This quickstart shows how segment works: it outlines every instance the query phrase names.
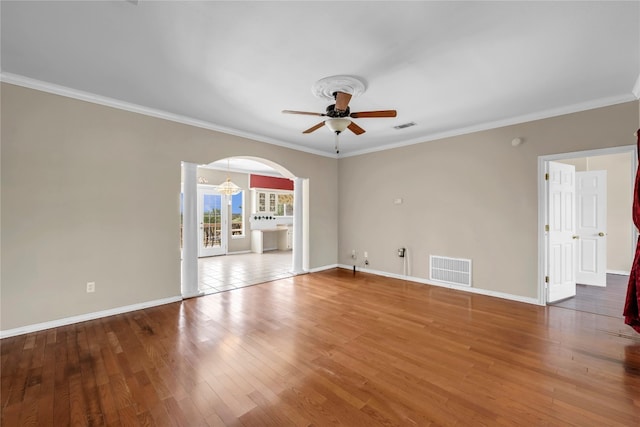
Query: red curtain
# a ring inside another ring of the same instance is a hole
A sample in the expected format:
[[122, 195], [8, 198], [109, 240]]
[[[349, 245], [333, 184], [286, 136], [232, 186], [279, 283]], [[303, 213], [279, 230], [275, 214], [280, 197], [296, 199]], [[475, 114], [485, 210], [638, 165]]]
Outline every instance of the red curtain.
[[[640, 333], [640, 242], [639, 238], [630, 275], [623, 314], [625, 317], [625, 324], [630, 325], [636, 332]], [[640, 166], [636, 173], [636, 177], [634, 191], [633, 209], [632, 213], [633, 219], [636, 228], [640, 229]], [[636, 133], [637, 138], [638, 156], [640, 162], [640, 128]]]

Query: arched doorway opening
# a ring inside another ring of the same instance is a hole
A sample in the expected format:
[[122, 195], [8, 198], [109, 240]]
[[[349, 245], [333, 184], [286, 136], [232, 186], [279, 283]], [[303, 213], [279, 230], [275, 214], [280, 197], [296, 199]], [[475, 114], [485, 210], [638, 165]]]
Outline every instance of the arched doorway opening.
[[[199, 272], [199, 256], [262, 253], [261, 246], [256, 246], [256, 242], [264, 235], [278, 235], [280, 240], [287, 237], [291, 255], [290, 267], [285, 270], [291, 275], [303, 274], [308, 270], [309, 243], [308, 238], [308, 179], [297, 177], [283, 166], [268, 159], [251, 156], [233, 156], [205, 164], [182, 162], [181, 226], [182, 230], [182, 295], [186, 298], [203, 295], [205, 291], [200, 287]], [[249, 180], [257, 175], [287, 180], [294, 184], [288, 201], [293, 201], [293, 205], [287, 207], [286, 212], [278, 204], [279, 212], [270, 210], [262, 215], [257, 215], [257, 194], [264, 199], [264, 193], [273, 197], [286, 192], [253, 187]], [[222, 196], [216, 193], [218, 186], [228, 178], [237, 181], [242, 191], [238, 196]], [[204, 241], [220, 245], [216, 251], [203, 253], [201, 249], [204, 235]], [[202, 211], [210, 212], [215, 220], [203, 220]], [[261, 277], [258, 270], [249, 275], [259, 284]], [[209, 199], [209, 210], [203, 209], [203, 195]], [[242, 204], [243, 214], [233, 211]], [[221, 290], [226, 290], [235, 288], [229, 284]], [[256, 262], [252, 267], [258, 267], [263, 263]]]

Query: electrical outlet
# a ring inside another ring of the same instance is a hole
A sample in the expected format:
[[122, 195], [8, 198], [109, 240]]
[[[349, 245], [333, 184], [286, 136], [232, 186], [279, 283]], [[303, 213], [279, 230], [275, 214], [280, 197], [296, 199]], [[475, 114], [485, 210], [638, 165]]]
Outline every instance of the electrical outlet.
[[368, 266], [369, 264], [369, 262], [366, 258], [365, 260], [365, 265]]
[[87, 282], [86, 287], [86, 291], [87, 293], [91, 293], [95, 292], [95, 282]]
[[366, 250], [364, 253], [364, 257], [365, 259], [368, 258], [368, 253]]
[[351, 255], [352, 259], [356, 259], [357, 255], [356, 257], [356, 250], [354, 250], [356, 249], [352, 250]]

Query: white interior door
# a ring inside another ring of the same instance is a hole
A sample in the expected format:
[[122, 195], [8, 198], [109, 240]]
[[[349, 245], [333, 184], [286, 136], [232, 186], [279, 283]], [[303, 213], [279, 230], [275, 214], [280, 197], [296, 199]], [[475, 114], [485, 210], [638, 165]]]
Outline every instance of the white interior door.
[[577, 238], [575, 227], [575, 166], [552, 162], [548, 162], [548, 202], [547, 261], [548, 275], [547, 302], [552, 302], [575, 296], [576, 292], [575, 267], [576, 259], [575, 242]]
[[604, 169], [600, 171], [576, 172], [576, 208], [577, 216], [576, 233], [578, 237], [576, 282], [581, 284], [606, 287], [607, 247], [606, 227], [607, 223], [607, 173]]
[[197, 203], [198, 213], [198, 233], [199, 247], [198, 256], [201, 257], [213, 256], [226, 254], [227, 242], [227, 203], [225, 203], [225, 197], [217, 192], [213, 189], [205, 188], [198, 188], [198, 195]]

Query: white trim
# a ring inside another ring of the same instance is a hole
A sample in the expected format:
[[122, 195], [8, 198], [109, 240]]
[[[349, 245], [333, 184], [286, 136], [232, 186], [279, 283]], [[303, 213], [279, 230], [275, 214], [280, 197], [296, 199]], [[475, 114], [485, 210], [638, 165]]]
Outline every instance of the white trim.
[[310, 200], [309, 202], [310, 188], [309, 178], [303, 180], [303, 213], [302, 217], [303, 227], [302, 234], [303, 232], [302, 262], [302, 269], [309, 272], [310, 266], [310, 242], [311, 238], [310, 231]]
[[183, 180], [183, 230], [182, 237], [183, 241], [182, 250], [181, 279], [181, 292], [183, 296], [186, 295], [191, 296], [198, 291], [198, 261], [199, 251], [198, 218], [199, 204], [197, 200], [199, 193], [197, 181], [197, 165], [189, 162], [182, 162]]
[[626, 275], [626, 276], [630, 275], [630, 273], [629, 271], [617, 270], [607, 270], [606, 272], [607, 274], [620, 275]]
[[198, 290], [192, 292], [184, 293], [183, 292], [182, 299], [187, 299], [199, 297], [205, 295], [204, 291], [198, 289]]
[[[304, 243], [303, 228], [304, 224], [303, 205], [303, 185], [304, 179], [297, 177], [293, 179], [294, 183], [293, 198], [293, 223], [291, 229], [293, 233], [292, 240], [292, 246], [293, 250], [292, 259], [292, 273], [296, 275], [304, 273], [303, 264], [303, 247]], [[276, 198], [276, 209], [277, 207], [277, 196]]]
[[547, 292], [545, 279], [546, 273], [546, 234], [545, 230], [546, 218], [546, 182], [543, 178], [546, 172], [547, 166], [547, 161], [544, 161], [540, 155], [538, 161], [537, 186], [538, 190], [538, 225], [537, 229], [538, 243], [538, 266], [537, 285], [538, 305], [546, 305], [546, 292]]
[[640, 99], [640, 74], [639, 74], [637, 79], [632, 90], [632, 92], [634, 95], [636, 99]]
[[123, 101], [55, 84], [42, 81], [2, 71], [0, 75], [0, 81], [49, 93], [128, 111], [162, 119], [228, 134], [261, 142], [331, 158], [336, 158], [335, 154], [301, 146], [287, 143], [263, 136], [231, 128], [225, 127], [209, 122], [171, 113], [165, 111]]
[[[241, 250], [243, 251], [238, 251], [228, 252], [227, 255], [231, 255], [248, 254], [252, 252], [249, 250]], [[247, 236], [242, 236], [245, 237]]]
[[587, 157], [595, 157], [600, 156], [633, 152], [635, 153], [636, 145], [631, 145], [613, 147], [596, 149], [578, 151], [574, 152], [561, 153], [539, 156], [541, 158], [545, 161], [550, 161], [568, 159]]
[[[591, 157], [631, 152], [633, 154], [632, 165], [633, 172], [637, 169], [637, 158], [638, 160], [637, 145], [630, 145], [573, 152], [545, 155], [538, 157], [538, 174], [537, 178], [538, 184], [538, 281], [537, 281], [539, 305], [547, 305], [545, 288], [546, 262], [546, 234], [543, 227], [546, 223], [547, 204], [546, 189], [544, 175], [547, 171], [547, 166], [549, 161], [559, 160], [572, 158]], [[632, 239], [632, 243], [631, 253], [635, 253], [635, 239]], [[632, 225], [632, 236], [636, 236], [635, 226]], [[632, 175], [632, 183], [635, 177]]]
[[173, 297], [156, 300], [105, 310], [65, 318], [52, 321], [34, 324], [7, 330], [0, 331], [0, 339], [44, 330], [68, 325], [120, 314], [181, 301], [184, 297], [180, 296], [175, 296]]
[[277, 171], [273, 172], [251, 172], [246, 169], [242, 169], [231, 167], [227, 168], [227, 167], [212, 166], [209, 164], [205, 164], [197, 166], [204, 169], [220, 171], [237, 173], [244, 174], [251, 174], [281, 178], [284, 176]]
[[[29, 325], [8, 330], [0, 331], [0, 339], [44, 330], [97, 319], [124, 313], [167, 304], [177, 302], [192, 297], [191, 296], [178, 296], [120, 307], [41, 323]], [[356, 268], [360, 271], [381, 276], [410, 281], [418, 283], [441, 287], [495, 297], [520, 302], [531, 304], [540, 305], [535, 299], [494, 291], [475, 288], [471, 288], [441, 283], [411, 276], [405, 276], [372, 269]], [[332, 264], [310, 269], [308, 273], [314, 273], [337, 268], [353, 270], [353, 265], [335, 264]], [[198, 292], [197, 296], [204, 295], [204, 292]]]
[[535, 113], [489, 122], [463, 128], [427, 135], [397, 143], [380, 146], [349, 152], [340, 152], [340, 158], [350, 157], [412, 145], [452, 137], [504, 127], [579, 112], [605, 107], [637, 100], [638, 96], [631, 94], [605, 98], [583, 103], [575, 104], [559, 108], [542, 111]]
[[[410, 281], [422, 284], [446, 288], [466, 292], [504, 299], [519, 302], [536, 305], [541, 305], [536, 298], [525, 297], [517, 295], [477, 288], [455, 285], [452, 284], [429, 280], [412, 276], [408, 276], [376, 270], [358, 267], [356, 271], [364, 272], [380, 276]], [[338, 264], [338, 267], [349, 270], [353, 270], [353, 265]]]
[[314, 273], [332, 269], [337, 268], [340, 266], [337, 264], [330, 264], [332, 265], [327, 265], [319, 267], [309, 269], [309, 273]]
[[281, 141], [232, 128], [225, 127], [209, 122], [175, 114], [95, 94], [2, 71], [0, 75], [0, 81], [49, 93], [154, 117], [237, 136], [282, 147], [336, 159], [355, 156], [407, 146], [462, 135], [523, 123], [624, 103], [640, 99], [640, 74], [630, 94], [609, 97], [591, 101], [509, 118], [422, 136], [397, 143], [385, 145], [349, 152], [341, 152], [339, 157], [336, 153], [331, 153]]

